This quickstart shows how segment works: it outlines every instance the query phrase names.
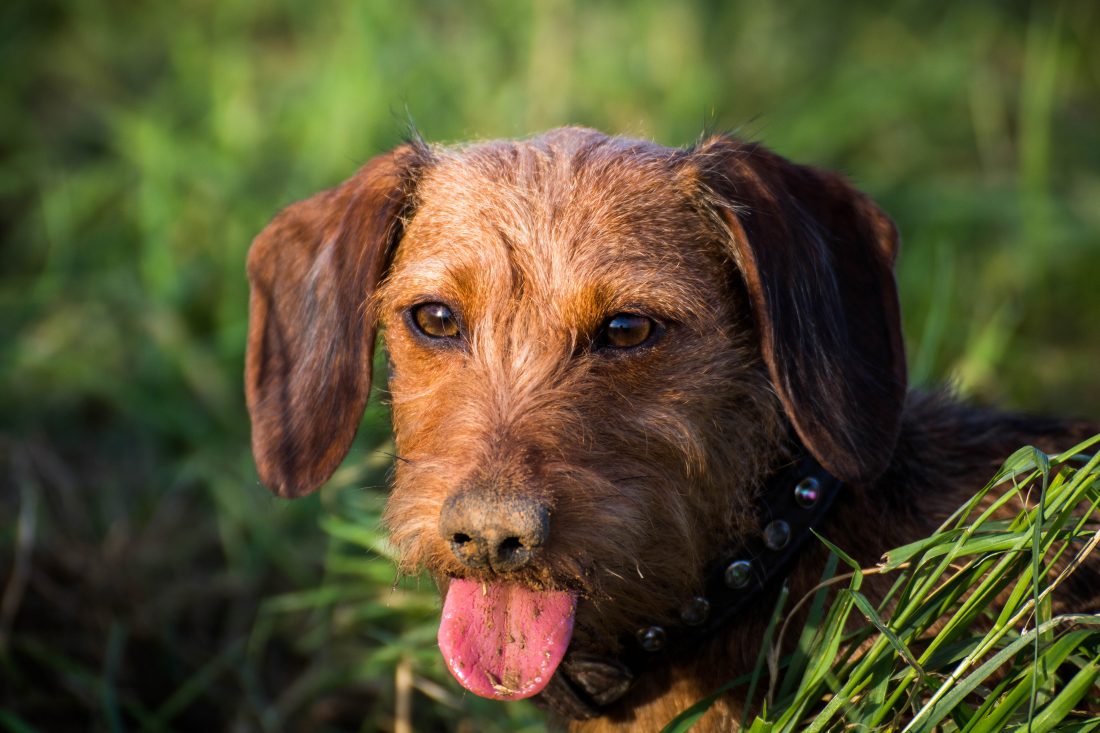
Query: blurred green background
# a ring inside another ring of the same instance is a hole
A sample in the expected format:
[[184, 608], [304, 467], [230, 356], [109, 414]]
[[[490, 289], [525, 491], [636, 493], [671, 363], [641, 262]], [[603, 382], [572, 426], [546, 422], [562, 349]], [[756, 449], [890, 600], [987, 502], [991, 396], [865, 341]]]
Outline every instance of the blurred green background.
[[11, 730], [389, 730], [408, 722], [418, 730], [539, 730], [540, 718], [531, 706], [473, 700], [442, 674], [434, 641], [436, 605], [429, 581], [397, 578], [378, 521], [390, 459], [385, 406], [372, 403], [355, 449], [333, 481], [315, 497], [291, 503], [271, 499], [254, 478], [241, 385], [248, 296], [242, 265], [250, 240], [281, 206], [343, 180], [363, 160], [400, 142], [410, 118], [428, 141], [523, 135], [574, 122], [676, 145], [692, 143], [703, 130], [736, 130], [794, 159], [843, 170], [896, 217], [904, 239], [899, 275], [912, 377], [919, 385], [950, 381], [971, 399], [1046, 412], [1100, 417], [1100, 5], [1094, 2], [702, 2], [354, 2], [79, 2], [10, 0], [0, 8], [0, 587], [0, 728]]

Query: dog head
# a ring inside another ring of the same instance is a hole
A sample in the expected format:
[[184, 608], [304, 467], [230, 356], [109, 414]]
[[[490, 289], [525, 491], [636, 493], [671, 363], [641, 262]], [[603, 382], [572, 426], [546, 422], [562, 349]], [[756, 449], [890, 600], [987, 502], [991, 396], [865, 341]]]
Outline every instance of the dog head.
[[285, 209], [256, 239], [248, 260], [252, 288], [246, 382], [256, 460], [262, 481], [283, 497], [302, 495], [327, 480], [347, 451], [367, 401], [375, 329], [381, 325], [391, 363], [390, 386], [398, 462], [385, 518], [406, 568], [428, 567], [447, 593], [441, 640], [457, 678], [478, 694], [507, 698], [534, 694], [549, 678], [574, 628], [591, 643], [613, 645], [619, 634], [672, 608], [699, 586], [701, 569], [716, 545], [754, 530], [754, 494], [794, 434], [825, 467], [846, 482], [868, 482], [885, 468], [896, 439], [906, 380], [893, 266], [897, 247], [895, 228], [877, 206], [838, 176], [788, 162], [762, 148], [720, 136], [681, 150], [570, 127], [522, 142], [494, 142], [451, 148], [411, 144], [374, 159], [342, 186]]

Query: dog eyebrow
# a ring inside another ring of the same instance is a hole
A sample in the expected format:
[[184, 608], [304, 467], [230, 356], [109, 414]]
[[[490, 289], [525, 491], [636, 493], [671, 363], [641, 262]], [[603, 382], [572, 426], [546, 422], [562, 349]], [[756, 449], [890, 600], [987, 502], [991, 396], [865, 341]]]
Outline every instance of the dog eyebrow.
[[[607, 317], [619, 312], [639, 312], [670, 323], [707, 323], [711, 318], [715, 307], [713, 286], [700, 276], [697, 267], [677, 256], [654, 258], [642, 254], [649, 249], [623, 235], [600, 241], [590, 240], [575, 246], [575, 256], [547, 263], [529, 248], [492, 237], [481, 247], [460, 246], [448, 247], [436, 242], [429, 243], [429, 252], [416, 255], [415, 267], [397, 267], [377, 293], [376, 301], [401, 311], [426, 298], [438, 298], [461, 307], [467, 317], [475, 320], [503, 296], [514, 301], [535, 299], [558, 311], [570, 327], [593, 329]], [[500, 247], [507, 250], [507, 257], [484, 257], [484, 252]], [[615, 257], [588, 257], [592, 249], [615, 251]]]
[[[538, 300], [560, 312], [570, 325], [587, 329], [594, 328], [607, 317], [619, 312], [640, 312], [667, 322], [687, 323], [705, 320], [714, 308], [713, 295], [701, 280], [695, 288], [681, 277], [673, 283], [667, 278], [659, 279], [661, 268], [653, 266], [633, 276], [625, 276], [621, 269], [589, 270], [561, 280], [554, 280], [539, 276], [532, 278], [513, 268], [511, 285], [502, 285], [499, 279], [487, 275], [484, 268], [475, 262], [458, 263], [427, 259], [418, 261], [415, 269], [395, 274], [378, 294], [380, 300], [399, 310], [407, 308], [427, 297], [440, 299], [461, 306], [468, 317], [474, 319], [502, 297], [517, 300], [524, 296]], [[389, 298], [389, 292], [403, 294], [403, 298]]]

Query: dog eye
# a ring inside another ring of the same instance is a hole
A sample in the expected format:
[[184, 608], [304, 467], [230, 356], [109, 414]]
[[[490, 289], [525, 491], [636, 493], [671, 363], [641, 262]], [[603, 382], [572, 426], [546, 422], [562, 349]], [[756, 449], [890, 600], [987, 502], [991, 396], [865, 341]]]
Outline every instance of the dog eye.
[[610, 317], [602, 326], [596, 340], [598, 345], [619, 349], [624, 349], [640, 346], [649, 340], [655, 329], [655, 324], [653, 320], [645, 316], [628, 313], [619, 313]]
[[435, 302], [416, 305], [412, 311], [413, 322], [421, 333], [431, 338], [453, 338], [459, 335], [459, 329], [457, 319], [452, 311], [447, 305]]

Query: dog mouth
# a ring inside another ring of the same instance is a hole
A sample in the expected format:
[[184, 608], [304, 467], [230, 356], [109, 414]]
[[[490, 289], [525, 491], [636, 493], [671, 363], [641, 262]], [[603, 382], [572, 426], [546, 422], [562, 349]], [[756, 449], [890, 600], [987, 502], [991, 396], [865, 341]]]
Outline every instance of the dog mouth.
[[572, 637], [577, 603], [577, 594], [567, 590], [537, 590], [512, 582], [451, 578], [446, 590], [438, 636], [439, 646], [449, 671], [464, 688], [481, 697], [500, 700], [516, 700], [536, 695], [547, 685], [565, 654]]

